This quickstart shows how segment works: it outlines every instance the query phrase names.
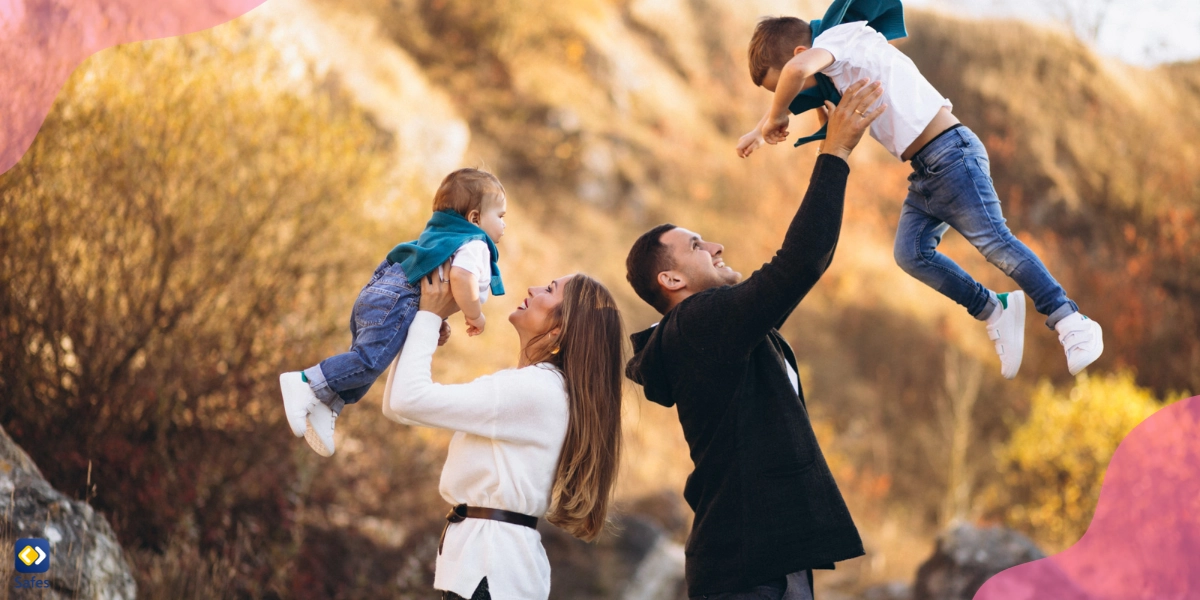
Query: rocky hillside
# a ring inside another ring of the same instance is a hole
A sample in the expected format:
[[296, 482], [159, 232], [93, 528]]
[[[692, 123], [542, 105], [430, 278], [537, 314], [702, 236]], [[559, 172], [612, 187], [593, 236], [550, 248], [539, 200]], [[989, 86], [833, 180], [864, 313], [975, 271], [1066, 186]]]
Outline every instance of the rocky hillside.
[[[370, 61], [352, 44], [313, 48], [323, 67], [341, 73], [352, 91], [363, 72], [387, 75], [404, 98], [423, 98], [409, 120], [419, 121], [424, 111], [460, 115], [471, 141], [460, 147], [461, 124], [433, 125], [434, 136], [395, 128], [399, 146], [442, 160], [461, 147], [461, 162], [494, 168], [513, 191], [515, 229], [506, 251], [516, 264], [516, 279], [581, 267], [604, 278], [625, 301], [630, 328], [654, 319], [621, 282], [623, 252], [639, 231], [664, 219], [690, 226], [727, 245], [730, 261], [747, 271], [773, 251], [807, 176], [812, 152], [779, 147], [744, 161], [731, 154], [732, 141], [753, 123], [769, 97], [749, 83], [744, 56], [747, 33], [760, 14], [814, 14], [823, 7], [805, 4], [650, 1], [562, 3], [521, 0], [484, 7], [457, 1], [315, 2], [309, 9], [329, 28], [353, 22], [355, 44], [372, 48]], [[1076, 39], [1013, 21], [968, 21], [920, 12], [909, 15], [910, 38], [898, 44], [955, 104], [955, 113], [984, 138], [1011, 227], [1041, 253], [1075, 298], [1110, 330], [1109, 353], [1099, 367], [1136, 366], [1143, 382], [1161, 390], [1197, 387], [1198, 342], [1177, 332], [1196, 329], [1196, 259], [1186, 250], [1196, 239], [1194, 220], [1200, 197], [1200, 177], [1194, 173], [1200, 65], [1171, 65], [1148, 71], [1101, 58]], [[843, 372], [847, 354], [862, 354], [852, 313], [879, 311], [910, 337], [950, 337], [966, 352], [989, 362], [987, 340], [959, 312], [891, 265], [890, 248], [908, 170], [870, 141], [855, 161], [846, 238], [827, 284], [819, 287], [807, 315], [821, 319], [795, 319], [791, 327], [822, 339], [812, 351], [800, 348], [814, 372]], [[1056, 340], [1031, 328], [1027, 375], [1065, 381]], [[997, 289], [1013, 286], [951, 233], [946, 250]], [[855, 373], [840, 386], [897, 387]], [[260, 13], [286, 20], [297, 13], [283, 3], [264, 6]], [[1172, 348], [1170, 360], [1145, 360], [1157, 348]], [[405, 119], [390, 112], [408, 105], [389, 107], [379, 121]], [[447, 155], [423, 150], [444, 139]], [[871, 359], [901, 366], [904, 359], [896, 356]], [[932, 330], [943, 319], [950, 332]]]
[[[273, 21], [272, 43], [302, 46], [320, 69], [330, 69], [397, 139], [397, 169], [425, 169], [424, 186], [454, 161], [486, 165], [500, 173], [513, 192], [518, 231], [508, 251], [519, 264], [587, 268], [621, 288], [621, 256], [628, 240], [646, 226], [668, 219], [706, 231], [712, 239], [728, 240], [731, 258], [746, 268], [770, 253], [797, 194], [803, 190], [811, 153], [778, 148], [742, 162], [730, 153], [730, 142], [751, 126], [769, 98], [748, 82], [744, 56], [747, 33], [760, 14], [816, 14], [819, 3], [637, 1], [562, 3], [522, 0], [481, 7], [465, 1], [289, 1], [265, 6], [251, 16]], [[1200, 180], [1193, 174], [1199, 65], [1171, 65], [1148, 71], [1101, 58], [1078, 40], [1011, 21], [970, 21], [919, 12], [909, 15], [910, 38], [898, 44], [955, 104], [957, 115], [985, 139], [1011, 226], [1041, 252], [1065, 258], [1050, 265], [1069, 290], [1113, 328], [1113, 363], [1140, 366], [1143, 380], [1157, 389], [1200, 385], [1195, 375], [1200, 348], [1172, 337], [1171, 319], [1149, 318], [1161, 309], [1195, 326], [1192, 293], [1196, 263], [1168, 248], [1146, 248], [1165, 237], [1181, 249], [1194, 239], [1187, 226], [1195, 216]], [[908, 288], [907, 277], [887, 263], [894, 224], [907, 170], [875, 147], [859, 155], [854, 183], [851, 234], [863, 230], [838, 273], [855, 280], [863, 267], [872, 271], [870, 295], [889, 296], [885, 288]], [[1165, 344], [1183, 352], [1178, 361], [1141, 365], [1136, 357]], [[407, 219], [422, 196], [399, 194], [391, 208]], [[1141, 285], [1119, 301], [1107, 299], [1132, 276]], [[639, 325], [654, 317], [622, 290]], [[1038, 340], [1037, 356], [1054, 354], [1054, 340]], [[545, 261], [538, 248], [554, 247], [556, 260]], [[981, 265], [984, 280], [1005, 286]], [[1057, 368], [1038, 372], [1062, 380]]]
[[125, 555], [109, 523], [88, 504], [70, 499], [51, 486], [27, 454], [0, 428], [0, 519], [0, 540], [7, 547], [19, 538], [44, 538], [50, 543], [49, 558], [52, 568], [43, 575], [28, 576], [15, 573], [12, 564], [6, 561], [1, 571], [6, 584], [0, 598], [18, 598], [35, 592], [13, 587], [22, 582], [32, 580], [31, 586], [42, 580], [49, 589], [39, 590], [39, 597], [48, 600], [72, 599], [91, 600], [131, 600], [136, 597], [136, 584]]
[[[510, 281], [529, 286], [560, 272], [581, 269], [599, 276], [622, 298], [629, 329], [641, 328], [656, 318], [623, 284], [623, 254], [636, 234], [663, 220], [685, 225], [727, 245], [727, 259], [747, 273], [772, 253], [805, 185], [813, 157], [811, 149], [772, 148], [741, 161], [731, 152], [735, 138], [754, 123], [770, 97], [750, 84], [744, 57], [747, 35], [760, 14], [817, 14], [817, 3], [644, 0], [572, 3], [514, 0], [485, 7], [457, 0], [310, 2], [306, 7], [329, 30], [351, 26], [355, 42], [312, 49], [324, 67], [342, 74], [347, 89], [356, 90], [360, 79], [387, 81], [404, 98], [421, 97], [410, 121], [430, 110], [462, 119], [423, 130], [394, 128], [401, 157], [448, 140], [439, 148], [461, 152], [460, 163], [485, 165], [499, 173], [512, 195], [512, 232], [504, 247]], [[1200, 176], [1194, 173], [1200, 65], [1173, 65], [1147, 70], [1103, 59], [1075, 39], [1013, 21], [971, 21], [917, 11], [909, 16], [910, 38], [897, 44], [955, 104], [955, 113], [984, 138], [1011, 227], [1042, 256], [1084, 310], [1106, 325], [1108, 352], [1097, 369], [1136, 368], [1142, 382], [1159, 390], [1200, 387], [1200, 342], [1183, 332], [1199, 329], [1196, 208], [1200, 207]], [[947, 478], [939, 461], [946, 450], [937, 426], [940, 396], [951, 378], [947, 349], [986, 366], [972, 454], [987, 464], [990, 445], [1007, 436], [1007, 421], [1022, 415], [1024, 397], [1039, 378], [1067, 382], [1057, 339], [1032, 323], [1022, 379], [1006, 385], [996, 376], [990, 346], [978, 325], [941, 297], [907, 277], [891, 261], [891, 245], [908, 169], [870, 141], [854, 158], [847, 222], [834, 268], [785, 329], [801, 356], [814, 407], [845, 486], [865, 513], [891, 524], [895, 510], [877, 510], [882, 502], [917, 513], [917, 523], [935, 524]], [[629, 409], [633, 444], [621, 489], [628, 498], [680, 486], [690, 467], [672, 412], [636, 402]], [[1008, 290], [1013, 284], [952, 233], [944, 249], [991, 287]], [[446, 367], [462, 377], [512, 363], [503, 349], [470, 368]], [[260, 16], [285, 21], [296, 14], [282, 3], [264, 6]], [[395, 210], [408, 219], [425, 198], [404, 196]], [[485, 343], [488, 350], [511, 347], [512, 338], [499, 333]], [[499, 317], [507, 310], [504, 301], [488, 305]], [[882, 532], [875, 540], [881, 553], [889, 543]], [[366, 91], [364, 105], [376, 103], [377, 92]], [[480, 355], [464, 343], [455, 350]], [[403, 118], [385, 113], [379, 123]]]

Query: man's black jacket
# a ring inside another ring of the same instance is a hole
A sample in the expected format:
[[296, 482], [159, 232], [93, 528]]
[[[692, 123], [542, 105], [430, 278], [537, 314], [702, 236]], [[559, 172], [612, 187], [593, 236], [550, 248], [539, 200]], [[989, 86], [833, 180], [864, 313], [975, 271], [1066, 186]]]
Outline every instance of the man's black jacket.
[[627, 366], [627, 377], [643, 386], [647, 398], [666, 407], [676, 405], [694, 465], [683, 494], [696, 515], [686, 548], [686, 577], [690, 596], [740, 590], [800, 570], [823, 567], [864, 554], [861, 539], [816, 440], [801, 393], [797, 394], [788, 378], [784, 360], [795, 368], [795, 357], [778, 329], [830, 264], [841, 226], [848, 165], [841, 158], [825, 155], [818, 157], [808, 191], [775, 257], [740, 284], [712, 289], [690, 296], [665, 314], [658, 325], [632, 336], [635, 355]]

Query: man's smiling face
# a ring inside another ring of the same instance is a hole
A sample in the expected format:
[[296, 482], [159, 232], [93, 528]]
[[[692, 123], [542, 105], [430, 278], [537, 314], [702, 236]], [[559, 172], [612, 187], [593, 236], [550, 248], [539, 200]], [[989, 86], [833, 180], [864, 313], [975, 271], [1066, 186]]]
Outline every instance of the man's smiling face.
[[717, 243], [704, 241], [697, 233], [681, 228], [675, 228], [662, 234], [660, 242], [669, 249], [674, 267], [666, 273], [683, 279], [689, 292], [696, 293], [715, 287], [736, 284], [741, 280], [741, 274], [726, 266], [723, 259], [723, 246]]

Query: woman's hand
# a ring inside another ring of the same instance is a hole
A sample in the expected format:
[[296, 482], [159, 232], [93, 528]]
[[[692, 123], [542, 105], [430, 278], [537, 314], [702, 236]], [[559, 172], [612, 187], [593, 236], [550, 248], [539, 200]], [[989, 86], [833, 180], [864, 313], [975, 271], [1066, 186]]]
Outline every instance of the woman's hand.
[[422, 279], [421, 286], [421, 296], [418, 309], [436, 314], [444, 320], [460, 310], [453, 297], [447, 275], [450, 268], [449, 260]]
[[869, 83], [864, 78], [849, 87], [837, 107], [826, 101], [828, 113], [828, 127], [825, 141], [821, 153], [837, 155], [845, 160], [856, 146], [871, 123], [887, 109], [884, 103], [872, 110], [866, 110], [884, 93], [880, 82]]
[[451, 329], [447, 321], [443, 320], [440, 328], [439, 333], [438, 345], [439, 347], [445, 344], [448, 340], [451, 334]]

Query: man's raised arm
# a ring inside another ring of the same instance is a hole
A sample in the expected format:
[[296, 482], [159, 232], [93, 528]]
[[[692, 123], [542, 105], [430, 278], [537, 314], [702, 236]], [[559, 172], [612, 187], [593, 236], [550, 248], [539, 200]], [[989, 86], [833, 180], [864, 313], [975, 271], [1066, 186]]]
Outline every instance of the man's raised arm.
[[829, 111], [828, 133], [815, 167], [807, 192], [787, 232], [782, 246], [772, 259], [740, 284], [714, 292], [689, 304], [679, 317], [691, 322], [685, 330], [697, 333], [689, 341], [704, 348], [706, 354], [724, 360], [732, 360], [748, 354], [767, 333], [788, 315], [815, 284], [830, 264], [841, 228], [845, 190], [849, 169], [846, 160], [873, 120], [886, 109], [886, 105], [867, 110], [883, 93], [879, 83], [869, 84], [864, 80], [848, 88], [838, 106], [827, 103]]

